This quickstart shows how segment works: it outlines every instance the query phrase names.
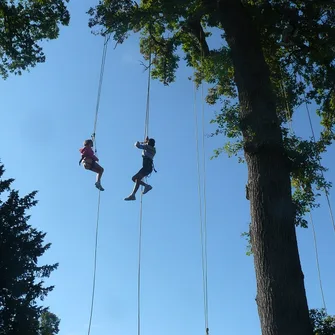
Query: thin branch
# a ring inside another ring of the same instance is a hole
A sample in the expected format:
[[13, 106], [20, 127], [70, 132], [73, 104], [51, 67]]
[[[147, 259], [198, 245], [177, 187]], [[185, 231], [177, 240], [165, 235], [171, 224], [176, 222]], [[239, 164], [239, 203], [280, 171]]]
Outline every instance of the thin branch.
[[143, 72], [147, 71], [153, 64], [154, 63], [153, 60], [150, 64], [146, 64], [142, 61], [139, 61], [140, 65], [144, 67], [144, 68]]

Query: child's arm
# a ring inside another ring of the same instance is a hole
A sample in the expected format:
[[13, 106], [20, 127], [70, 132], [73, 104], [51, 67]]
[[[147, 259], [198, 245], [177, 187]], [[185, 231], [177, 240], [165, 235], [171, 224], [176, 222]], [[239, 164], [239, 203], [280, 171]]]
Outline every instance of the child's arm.
[[140, 149], [145, 149], [145, 148], [147, 144], [145, 142], [141, 142], [137, 141], [135, 144], [136, 147]]

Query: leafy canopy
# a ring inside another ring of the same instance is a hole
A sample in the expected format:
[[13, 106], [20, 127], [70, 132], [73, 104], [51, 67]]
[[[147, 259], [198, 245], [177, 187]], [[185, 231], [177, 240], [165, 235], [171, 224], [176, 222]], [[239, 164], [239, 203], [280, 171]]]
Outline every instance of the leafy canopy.
[[[259, 35], [265, 59], [270, 71], [270, 77], [276, 97], [277, 116], [280, 122], [287, 156], [291, 164], [291, 176], [294, 192], [293, 199], [296, 209], [296, 224], [305, 227], [308, 225], [304, 218], [306, 212], [317, 205], [316, 198], [320, 189], [329, 190], [330, 184], [325, 179], [324, 174], [326, 170], [321, 163], [321, 156], [334, 139], [335, 107], [335, 69], [334, 65], [335, 53], [335, 2], [331, 0], [240, 0], [247, 10]], [[174, 82], [179, 61], [183, 60], [195, 70], [194, 78], [198, 85], [204, 80], [211, 85], [206, 100], [210, 105], [220, 103], [221, 109], [212, 122], [218, 124], [218, 130], [213, 135], [224, 134], [229, 140], [224, 147], [216, 150], [215, 157], [225, 150], [231, 156], [238, 156], [243, 161], [241, 154], [245, 139], [242, 134], [243, 126], [240, 117], [240, 106], [238, 102], [238, 91], [235, 81], [232, 55], [222, 22], [223, 18], [219, 5], [227, 0], [143, 0], [139, 3], [132, 0], [100, 0], [96, 7], [89, 10], [90, 19], [89, 24], [97, 34], [112, 34], [117, 43], [123, 43], [131, 32], [141, 34], [140, 50], [146, 60], [150, 53], [154, 54], [152, 76], [167, 85]], [[314, 102], [318, 105], [316, 112], [324, 129], [317, 138], [302, 139], [290, 132], [289, 127], [294, 112], [298, 107]], [[282, 47], [279, 42], [284, 27], [289, 24], [298, 28], [298, 34], [294, 38], [292, 46]], [[219, 47], [209, 48], [208, 39], [213, 34], [218, 37]], [[250, 137], [255, 135], [249, 132]]]
[[8, 73], [20, 74], [27, 69], [45, 61], [45, 56], [39, 42], [44, 39], [49, 40], [56, 39], [59, 34], [59, 25], [69, 25], [70, 16], [65, 4], [70, 0], [0, 0], [0, 76], [4, 78], [8, 78]]
[[335, 316], [333, 316], [327, 315], [326, 311], [323, 309], [320, 310], [316, 309], [311, 309], [310, 312], [310, 317], [313, 327], [314, 331], [314, 335], [331, 335], [335, 334]]

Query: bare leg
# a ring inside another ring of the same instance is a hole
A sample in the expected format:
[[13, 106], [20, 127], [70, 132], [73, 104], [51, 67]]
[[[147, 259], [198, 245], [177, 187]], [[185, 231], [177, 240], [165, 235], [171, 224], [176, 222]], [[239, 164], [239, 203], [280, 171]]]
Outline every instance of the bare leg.
[[96, 181], [95, 185], [100, 191], [104, 191], [104, 189], [101, 185], [100, 180], [101, 182], [102, 173], [103, 175], [104, 170], [99, 164], [95, 163], [93, 167], [90, 169], [94, 172], [97, 173], [96, 177]]
[[93, 166], [92, 171], [97, 173], [96, 179], [97, 183], [100, 183], [102, 175], [104, 171], [104, 169], [97, 163], [95, 163], [94, 168]]
[[135, 182], [134, 188], [132, 194], [133, 195], [135, 195], [137, 192], [140, 186], [144, 186], [144, 187], [148, 184], [144, 183], [141, 179], [136, 179]]
[[103, 170], [104, 172], [103, 167], [98, 174], [97, 173], [96, 180], [99, 184], [100, 183], [103, 172]]
[[138, 173], [132, 177], [132, 179], [135, 184], [132, 192], [131, 195], [125, 198], [126, 201], [132, 200], [136, 200], [135, 194], [136, 194], [140, 186], [146, 186], [146, 182], [145, 184], [142, 180], [144, 177], [144, 176], [141, 172]]

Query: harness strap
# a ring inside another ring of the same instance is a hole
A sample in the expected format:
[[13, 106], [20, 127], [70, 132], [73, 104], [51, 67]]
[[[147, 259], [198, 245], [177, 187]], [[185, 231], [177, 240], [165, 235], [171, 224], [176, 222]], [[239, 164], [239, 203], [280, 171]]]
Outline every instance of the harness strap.
[[[85, 156], [83, 154], [79, 162], [79, 167], [84, 159], [85, 161], [85, 158], [89, 157], [90, 156]], [[92, 165], [94, 161], [92, 158], [92, 163], [87, 163], [90, 165]]]
[[142, 156], [143, 160], [149, 160], [151, 162], [152, 166], [154, 172], [157, 173], [157, 169], [156, 171], [154, 164], [153, 159], [150, 158], [146, 156]]

